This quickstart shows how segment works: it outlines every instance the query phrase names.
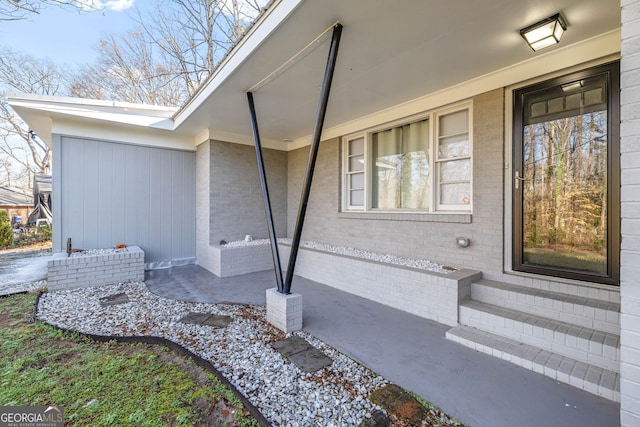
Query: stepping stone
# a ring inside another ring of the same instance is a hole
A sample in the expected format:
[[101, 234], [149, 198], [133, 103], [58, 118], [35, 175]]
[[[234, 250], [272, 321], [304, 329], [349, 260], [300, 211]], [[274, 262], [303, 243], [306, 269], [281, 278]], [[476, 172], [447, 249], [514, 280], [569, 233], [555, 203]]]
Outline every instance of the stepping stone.
[[131, 302], [125, 292], [116, 294], [101, 298], [99, 298], [100, 305], [104, 307], [127, 303]]
[[314, 347], [302, 338], [296, 336], [292, 336], [283, 340], [273, 343], [273, 348], [277, 350], [293, 363], [301, 370], [307, 373], [314, 372], [331, 365], [333, 361], [321, 351]]
[[178, 321], [180, 322], [190, 324], [203, 325], [215, 327], [219, 328], [223, 328], [227, 326], [233, 320], [231, 316], [215, 315], [207, 313], [202, 313], [190, 312]]
[[358, 427], [390, 427], [391, 421], [381, 410], [375, 410], [370, 418], [366, 418], [360, 423]]
[[199, 325], [206, 320], [207, 320], [210, 315], [211, 314], [203, 313], [190, 312], [187, 314], [179, 320], [179, 322], [189, 324], [195, 324]]
[[210, 326], [219, 328], [223, 328], [227, 326], [233, 320], [231, 316], [219, 315], [210, 315], [206, 320], [202, 322], [202, 325]]

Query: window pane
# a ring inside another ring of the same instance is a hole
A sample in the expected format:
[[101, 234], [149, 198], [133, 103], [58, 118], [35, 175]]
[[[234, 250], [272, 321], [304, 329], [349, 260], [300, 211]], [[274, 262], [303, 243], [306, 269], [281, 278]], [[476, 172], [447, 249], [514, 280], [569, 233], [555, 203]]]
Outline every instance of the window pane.
[[567, 95], [565, 99], [567, 109], [575, 109], [580, 108], [582, 101], [582, 94], [580, 93], [575, 93], [577, 94]]
[[349, 172], [363, 171], [364, 169], [364, 155], [358, 155], [349, 158]]
[[599, 104], [604, 102], [604, 95], [603, 97], [604, 92], [603, 88], [595, 88], [597, 89], [590, 90], [585, 92], [584, 96], [585, 100], [585, 105], [590, 105]]
[[[565, 89], [566, 109], [559, 114], [546, 116], [525, 123], [522, 130], [522, 164], [523, 178], [521, 192], [522, 220], [520, 232], [522, 264], [530, 267], [560, 270], [602, 275], [607, 275], [608, 219], [607, 193], [608, 187], [608, 112], [606, 102], [606, 75], [579, 81]], [[525, 107], [536, 101], [541, 95], [536, 93], [534, 102], [532, 94], [524, 97]], [[550, 94], [558, 93], [558, 88], [553, 86], [546, 90]]]
[[558, 97], [558, 98], [551, 99], [548, 101], [548, 105], [547, 112], [550, 113], [556, 113], [562, 111], [563, 111], [564, 107], [563, 103], [564, 99], [562, 97]]
[[364, 138], [360, 138], [353, 140], [349, 141], [349, 155], [358, 154], [364, 153]]
[[470, 183], [458, 183], [454, 184], [440, 184], [440, 192], [441, 204], [448, 205], [468, 205], [470, 202]]
[[470, 180], [470, 162], [469, 158], [464, 160], [461, 160], [444, 162], [440, 163], [440, 182], [445, 183], [451, 182], [468, 181]]
[[350, 189], [353, 190], [360, 189], [364, 189], [364, 175], [363, 173], [359, 173], [357, 174], [353, 174], [349, 176], [350, 182]]
[[438, 149], [438, 158], [442, 159], [469, 156], [469, 147], [468, 134], [463, 135], [456, 136], [444, 138], [443, 137], [440, 141]]
[[427, 119], [418, 122], [373, 134], [372, 141], [373, 172], [372, 177], [372, 207], [382, 209], [428, 209], [430, 196], [429, 181], [430, 177], [429, 158], [429, 127]]
[[364, 204], [364, 190], [354, 190], [350, 192], [350, 205], [353, 206], [363, 206]]
[[464, 133], [468, 132], [468, 110], [465, 109], [457, 112], [441, 116], [440, 115], [439, 122], [439, 136], [444, 136], [457, 134]]

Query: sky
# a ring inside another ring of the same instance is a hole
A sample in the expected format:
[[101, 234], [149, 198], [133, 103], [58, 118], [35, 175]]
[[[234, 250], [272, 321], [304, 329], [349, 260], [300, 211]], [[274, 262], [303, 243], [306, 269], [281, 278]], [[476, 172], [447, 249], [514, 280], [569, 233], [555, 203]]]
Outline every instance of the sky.
[[50, 5], [44, 8], [39, 15], [31, 15], [27, 20], [15, 21], [0, 21], [0, 45], [22, 54], [27, 54], [40, 59], [49, 59], [58, 64], [77, 65], [91, 63], [97, 58], [95, 48], [101, 38], [110, 33], [122, 34], [134, 29], [138, 26], [133, 18], [137, 15], [136, 9], [152, 8], [155, 2], [151, 0], [112, 0], [107, 1], [95, 0], [82, 0], [100, 5], [102, 10], [90, 12], [80, 12], [76, 9], [64, 8]]

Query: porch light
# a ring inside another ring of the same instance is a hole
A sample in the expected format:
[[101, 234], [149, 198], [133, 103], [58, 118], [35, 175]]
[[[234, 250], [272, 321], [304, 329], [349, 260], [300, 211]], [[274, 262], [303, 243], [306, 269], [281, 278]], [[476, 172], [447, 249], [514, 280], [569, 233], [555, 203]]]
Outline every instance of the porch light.
[[558, 13], [539, 22], [520, 30], [520, 33], [530, 47], [535, 51], [557, 44], [560, 40], [566, 28], [566, 23], [563, 17]]

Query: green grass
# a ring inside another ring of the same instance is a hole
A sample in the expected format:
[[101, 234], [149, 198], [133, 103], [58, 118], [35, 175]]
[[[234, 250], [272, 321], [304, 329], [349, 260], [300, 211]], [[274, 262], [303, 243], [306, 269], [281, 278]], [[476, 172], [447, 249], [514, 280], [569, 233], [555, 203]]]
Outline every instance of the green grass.
[[211, 374], [164, 347], [138, 344], [97, 343], [79, 335], [66, 333], [42, 323], [31, 321], [35, 295], [29, 294], [0, 298], [0, 406], [58, 405], [64, 407], [65, 426], [190, 426], [194, 425], [239, 426], [259, 426], [256, 420], [251, 417], [237, 397]]

